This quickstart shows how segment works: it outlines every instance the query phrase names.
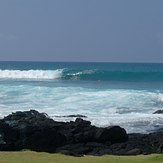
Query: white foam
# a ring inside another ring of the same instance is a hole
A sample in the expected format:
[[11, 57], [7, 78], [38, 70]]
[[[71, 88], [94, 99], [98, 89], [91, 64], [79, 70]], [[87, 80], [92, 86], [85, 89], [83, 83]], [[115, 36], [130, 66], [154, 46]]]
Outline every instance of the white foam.
[[0, 70], [0, 79], [26, 79], [43, 80], [48, 80], [57, 79], [61, 77], [62, 75], [63, 69], [58, 69], [56, 70], [21, 70], [23, 71], [19, 70]]
[[[57, 115], [62, 116], [76, 114], [81, 114], [87, 116], [87, 120], [91, 121], [93, 125], [101, 126], [118, 125], [122, 126], [129, 132], [147, 132], [153, 129], [157, 126], [163, 126], [163, 119], [162, 115], [151, 114], [162, 107], [158, 103], [161, 101], [160, 97], [162, 97], [162, 93], [146, 91], [142, 90], [108, 89], [102, 90], [96, 89], [92, 89], [79, 86], [71, 86], [62, 87], [62, 85], [55, 85], [55, 81], [52, 87], [41, 85], [28, 85], [28, 83], [23, 84], [23, 81], [21, 85], [12, 85], [6, 84], [0, 87], [0, 116], [3, 116], [9, 114], [18, 110], [24, 110], [35, 109], [41, 112], [47, 112], [50, 116]], [[55, 120], [75, 120], [70, 118], [60, 118], [54, 117]]]
[[95, 70], [83, 70], [85, 71], [81, 71], [74, 73], [69, 73], [66, 75], [78, 76], [84, 74], [91, 74], [95, 73]]

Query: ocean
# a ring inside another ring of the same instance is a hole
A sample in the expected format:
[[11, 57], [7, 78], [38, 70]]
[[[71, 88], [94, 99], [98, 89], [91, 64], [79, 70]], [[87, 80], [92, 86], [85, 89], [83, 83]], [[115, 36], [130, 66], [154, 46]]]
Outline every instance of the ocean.
[[88, 116], [83, 119], [90, 120], [93, 125], [104, 127], [112, 125], [119, 125], [127, 130], [128, 133], [149, 133], [163, 127], [163, 115], [159, 114], [153, 114], [156, 110], [163, 109], [163, 64], [141, 63], [96, 63], [64, 62], [0, 62], [0, 116], [1, 118], [13, 112], [20, 111], [26, 111], [32, 109], [47, 113], [52, 118], [57, 121], [65, 121], [76, 120], [72, 117], [65, 117], [68, 115], [74, 115], [78, 114]]

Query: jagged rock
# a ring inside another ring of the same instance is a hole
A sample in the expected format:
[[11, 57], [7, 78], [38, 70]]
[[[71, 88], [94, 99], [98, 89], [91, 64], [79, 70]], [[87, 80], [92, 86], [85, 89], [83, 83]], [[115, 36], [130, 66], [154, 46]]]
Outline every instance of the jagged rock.
[[163, 110], [158, 110], [153, 113], [154, 114], [163, 114]]
[[62, 117], [75, 118], [87, 118], [87, 116], [78, 114], [74, 115], [70, 115], [62, 116], [53, 116], [55, 117], [62, 118]]
[[[51, 146], [53, 143], [53, 151], [58, 145], [62, 145], [64, 144], [66, 140], [65, 136], [61, 134], [57, 131], [60, 126], [58, 123], [48, 117], [44, 113], [40, 113], [34, 110], [29, 110], [31, 111], [13, 113], [2, 120], [0, 127], [3, 133], [5, 142], [6, 142], [6, 147], [5, 145], [4, 150], [20, 150], [26, 148], [32, 149], [36, 149], [40, 151], [47, 151], [47, 148], [43, 149], [43, 147], [47, 147], [48, 145], [47, 141], [52, 140], [52, 137], [54, 137], [54, 141], [52, 141]], [[43, 136], [45, 139], [46, 140], [43, 140]], [[55, 133], [53, 128], [55, 128]], [[37, 134], [37, 139], [35, 139]], [[47, 136], [45, 137], [44, 136], [45, 134]], [[48, 129], [48, 133], [47, 135], [47, 131]], [[44, 144], [47, 143], [47, 145]]]
[[81, 143], [86, 142], [93, 141], [94, 137], [94, 135], [96, 127], [89, 124], [92, 124], [88, 121], [82, 120], [84, 119], [77, 118], [75, 122], [72, 122], [72, 121], [68, 123], [65, 123], [60, 130], [61, 133], [66, 136], [67, 140], [68, 145], [69, 144], [76, 143]]
[[84, 127], [92, 125], [91, 124], [91, 122], [89, 121], [84, 120], [80, 118], [76, 118], [75, 122], [76, 124], [77, 125], [81, 127]]
[[87, 154], [90, 155], [116, 154], [135, 154], [140, 153], [139, 151], [134, 149], [139, 149], [143, 153], [147, 153], [156, 152], [159, 148], [160, 145], [163, 140], [162, 132], [154, 134], [142, 135], [144, 134], [137, 134], [129, 135], [129, 139], [125, 129], [118, 126], [113, 126], [105, 128], [100, 128], [91, 125], [91, 122], [78, 118], [74, 121], [66, 122], [57, 122], [50, 118], [44, 113], [40, 113], [34, 110], [29, 111], [12, 113], [0, 121], [0, 150], [11, 150], [9, 151], [18, 150], [29, 149], [37, 151], [55, 152], [59, 152], [72, 155], [79, 156]]
[[11, 127], [15, 128], [20, 129], [20, 130], [25, 128], [29, 126], [33, 126], [36, 127], [37, 125], [38, 129], [41, 128], [46, 127], [44, 128], [49, 127], [53, 127], [54, 123], [54, 121], [48, 117], [45, 113], [38, 113], [40, 112], [33, 110], [29, 110], [31, 111], [19, 112], [21, 111], [14, 113], [13, 113], [9, 115], [3, 119], [3, 122], [7, 124]]

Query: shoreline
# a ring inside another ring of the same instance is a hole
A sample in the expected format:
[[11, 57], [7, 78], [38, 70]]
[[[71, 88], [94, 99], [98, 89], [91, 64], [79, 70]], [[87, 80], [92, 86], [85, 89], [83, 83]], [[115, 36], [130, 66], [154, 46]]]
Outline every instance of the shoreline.
[[0, 120], [0, 151], [18, 151], [22, 150], [27, 149], [40, 152], [61, 153], [69, 155], [79, 156], [88, 155], [103, 155], [107, 154], [120, 155], [133, 155], [159, 153], [163, 153], [163, 129], [157, 132], [146, 134], [135, 133], [129, 134], [126, 133], [125, 129], [118, 126], [111, 126], [104, 128], [100, 127], [92, 126], [90, 121], [83, 120], [82, 118], [78, 118], [74, 121], [66, 122], [57, 122], [49, 118], [47, 114], [39, 112], [35, 110], [32, 110], [23, 112], [19, 111], [11, 114], [7, 116]]
[[[129, 135], [136, 134], [140, 134], [144, 135], [148, 134], [155, 133], [162, 131], [163, 131], [163, 127], [157, 126], [154, 128], [150, 130], [143, 130], [142, 133], [138, 127], [139, 130], [137, 132], [135, 127], [135, 131], [129, 132], [128, 131], [126, 127], [123, 126], [125, 125], [121, 125], [114, 123], [113, 123], [110, 125], [102, 124], [104, 125], [98, 125], [97, 123], [93, 123], [89, 117], [85, 115], [81, 114], [77, 114], [63, 115], [59, 116], [61, 115], [50, 115], [50, 117], [47, 113], [43, 112], [43, 113], [48, 116], [47, 117], [55, 121], [55, 122], [62, 123], [62, 122], [65, 123], [69, 123], [73, 121], [73, 122], [77, 119], [75, 118], [80, 118], [86, 121], [88, 121], [92, 124], [91, 125], [101, 128], [107, 128], [109, 126], [119, 126], [125, 129], [127, 134]], [[156, 113], [154, 112], [150, 114], [153, 115], [157, 117], [158, 117], [158, 116], [162, 118], [163, 110], [158, 110], [155, 112], [159, 111], [157, 112], [161, 111], [161, 113]], [[7, 115], [2, 116], [1, 115], [0, 120], [2, 120], [9, 115], [11, 115], [9, 114]], [[20, 112], [29, 112], [30, 110], [30, 109], [28, 110], [21, 110]], [[20, 111], [15, 111], [11, 113], [12, 114], [16, 112], [18, 112]]]

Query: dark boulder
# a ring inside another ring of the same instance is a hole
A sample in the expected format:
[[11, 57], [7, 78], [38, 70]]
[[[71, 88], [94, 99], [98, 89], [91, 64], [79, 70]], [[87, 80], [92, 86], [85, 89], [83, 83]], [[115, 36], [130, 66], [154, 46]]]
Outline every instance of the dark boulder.
[[[59, 152], [72, 155], [80, 156], [85, 154], [96, 155], [111, 154], [116, 154], [117, 150], [120, 153], [125, 153], [129, 151], [132, 153], [137, 152], [131, 150], [140, 148], [131, 144], [129, 147], [126, 145], [123, 147], [120, 144], [119, 147], [113, 145], [115, 144], [124, 142], [127, 144], [128, 137], [125, 130], [118, 126], [113, 126], [105, 128], [99, 128], [95, 126], [92, 126], [90, 121], [88, 121], [78, 118], [74, 121], [66, 122], [57, 122], [50, 118], [44, 113], [40, 113], [34, 110], [29, 110], [31, 111], [19, 112], [13, 113], [5, 117], [4, 119], [0, 120], [0, 150], [8, 150], [12, 151], [17, 150], [28, 149], [36, 151], [55, 152]], [[159, 144], [162, 139], [157, 143]], [[160, 146], [156, 146], [157, 149]], [[122, 148], [118, 148], [121, 146]]]
[[86, 127], [91, 125], [91, 122], [89, 121], [84, 120], [80, 118], [76, 118], [75, 123], [75, 125], [82, 127]]
[[38, 113], [40, 112], [33, 110], [29, 110], [31, 111], [25, 111], [23, 112], [19, 111], [15, 113], [13, 113], [9, 115], [6, 117], [4, 117], [3, 122], [9, 125], [10, 127], [20, 129], [20, 130], [25, 128], [29, 126], [33, 126], [35, 127], [37, 126], [39, 130], [40, 128], [53, 127], [54, 125], [54, 121], [47, 116], [47, 114], [43, 113]]
[[65, 135], [67, 140], [67, 144], [72, 144], [86, 142], [93, 141], [93, 139], [95, 131], [95, 127], [91, 125], [91, 122], [84, 120], [80, 118], [78, 118], [74, 121], [76, 122], [71, 121], [63, 124], [62, 127], [60, 127], [59, 131], [64, 135]]
[[125, 130], [125, 129], [122, 128], [118, 126], [109, 126], [111, 127], [97, 129], [95, 136], [96, 141], [98, 142], [105, 143], [103, 142], [108, 142], [115, 143], [124, 142], [128, 140], [128, 136]]
[[[5, 143], [6, 141], [5, 147], [2, 148], [5, 150], [16, 150], [27, 149], [25, 148], [41, 151], [48, 151], [47, 147], [50, 150], [54, 150], [57, 146], [65, 144], [66, 139], [64, 135], [63, 135], [57, 131], [60, 126], [62, 126], [62, 123], [58, 123], [51, 119], [45, 114], [44, 113], [40, 113], [34, 110], [29, 111], [12, 113], [12, 114], [6, 117], [1, 121], [0, 126], [0, 130], [3, 134], [3, 138]], [[50, 149], [48, 142], [51, 141], [51, 147], [53, 144], [53, 148], [51, 149]]]

